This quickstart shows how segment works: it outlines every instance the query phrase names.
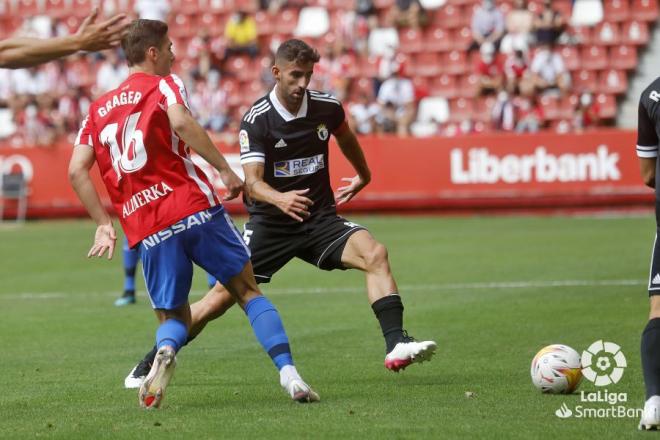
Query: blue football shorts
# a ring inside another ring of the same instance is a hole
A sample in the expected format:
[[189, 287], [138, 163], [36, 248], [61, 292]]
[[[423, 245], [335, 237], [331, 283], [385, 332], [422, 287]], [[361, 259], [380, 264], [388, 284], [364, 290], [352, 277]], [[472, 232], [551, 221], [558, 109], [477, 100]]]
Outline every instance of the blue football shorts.
[[153, 308], [169, 310], [179, 307], [187, 301], [192, 282], [193, 270], [193, 263], [201, 267], [223, 284], [241, 272], [250, 257], [250, 252], [237, 229], [223, 207], [220, 206], [197, 212], [162, 230], [143, 239], [139, 244], [146, 286]]

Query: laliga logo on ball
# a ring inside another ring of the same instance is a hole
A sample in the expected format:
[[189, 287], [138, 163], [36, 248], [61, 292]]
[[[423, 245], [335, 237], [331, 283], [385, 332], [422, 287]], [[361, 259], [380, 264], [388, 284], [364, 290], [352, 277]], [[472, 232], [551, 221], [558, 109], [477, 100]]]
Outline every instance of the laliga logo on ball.
[[585, 378], [593, 383], [597, 386], [606, 386], [612, 384], [618, 383], [623, 376], [624, 370], [627, 366], [627, 361], [619, 345], [611, 342], [605, 342], [598, 340], [590, 345], [588, 349], [582, 352], [582, 373]]

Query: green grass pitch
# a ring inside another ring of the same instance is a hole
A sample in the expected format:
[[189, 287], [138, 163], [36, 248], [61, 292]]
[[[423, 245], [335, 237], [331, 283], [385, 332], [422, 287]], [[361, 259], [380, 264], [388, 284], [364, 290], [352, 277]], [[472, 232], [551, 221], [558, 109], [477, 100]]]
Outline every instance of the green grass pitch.
[[[257, 343], [241, 310], [233, 308], [180, 353], [177, 370], [160, 411], [140, 410], [136, 391], [122, 389], [124, 376], [152, 344], [156, 325], [139, 275], [138, 305], [117, 309], [111, 304], [122, 287], [121, 251], [112, 262], [85, 259], [94, 229], [90, 221], [34, 222], [20, 228], [0, 225], [0, 438], [228, 438], [314, 438], [407, 439], [434, 438], [636, 438], [638, 418], [558, 418], [554, 412], [563, 404], [580, 405], [579, 396], [544, 396], [531, 387], [529, 364], [537, 350], [551, 343], [565, 343], [581, 351], [598, 338], [620, 344], [630, 364], [620, 382], [607, 389], [628, 394], [628, 407], [640, 407], [644, 400], [638, 341], [648, 313], [645, 285], [654, 230], [651, 215], [635, 217], [353, 217], [386, 244], [405, 305], [405, 326], [414, 337], [435, 339], [440, 347], [432, 362], [412, 366], [397, 375], [383, 368], [384, 347], [380, 331], [364, 293], [363, 275], [356, 271], [322, 272], [302, 262], [293, 262], [263, 288], [281, 312], [301, 374], [320, 394], [323, 402], [313, 405], [293, 404], [279, 387], [277, 373]], [[204, 292], [204, 277], [197, 271], [191, 298], [196, 299]], [[580, 390], [595, 391], [595, 385], [583, 381]]]

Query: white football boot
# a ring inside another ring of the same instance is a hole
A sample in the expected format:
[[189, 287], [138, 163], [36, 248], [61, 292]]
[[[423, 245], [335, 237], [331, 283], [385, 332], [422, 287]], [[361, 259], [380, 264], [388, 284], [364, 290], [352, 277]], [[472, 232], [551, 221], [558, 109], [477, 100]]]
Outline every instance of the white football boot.
[[153, 364], [149, 373], [141, 384], [138, 396], [141, 407], [148, 409], [153, 408], [158, 408], [163, 400], [165, 390], [171, 380], [176, 364], [175, 352], [173, 348], [169, 346], [163, 346], [158, 350]]
[[660, 429], [660, 396], [656, 395], [649, 398], [645, 403], [642, 417], [639, 424], [639, 430], [655, 430]]
[[291, 399], [300, 403], [311, 403], [320, 401], [320, 397], [309, 385], [305, 383], [299, 375], [294, 366], [288, 365], [280, 369], [280, 383], [284, 390], [291, 398]]
[[386, 368], [392, 371], [397, 372], [404, 369], [409, 365], [413, 363], [420, 363], [426, 361], [430, 361], [438, 345], [433, 341], [415, 341], [414, 338], [408, 336], [404, 330], [404, 340], [400, 342], [386, 355], [384, 364]]
[[127, 389], [135, 389], [139, 388], [151, 369], [151, 365], [143, 360], [134, 367], [126, 377], [124, 380], [124, 387]]

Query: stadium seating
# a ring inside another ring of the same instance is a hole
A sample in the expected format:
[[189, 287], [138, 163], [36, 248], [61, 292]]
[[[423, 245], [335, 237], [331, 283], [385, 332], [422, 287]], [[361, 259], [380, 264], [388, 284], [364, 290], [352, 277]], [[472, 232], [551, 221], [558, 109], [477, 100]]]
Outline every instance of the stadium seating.
[[[392, 51], [405, 55], [406, 73], [411, 76], [421, 102], [440, 102], [432, 99], [443, 98], [448, 112], [447, 121], [458, 122], [468, 117], [483, 120], [490, 112], [494, 98], [477, 97], [478, 79], [473, 70], [478, 53], [467, 54], [467, 49], [472, 43], [470, 20], [474, 10], [481, 2], [477, 0], [426, 0], [429, 25], [421, 29], [376, 27], [368, 34], [367, 55], [356, 53], [354, 60], [344, 67], [342, 75], [351, 79], [348, 100], [363, 94], [374, 97], [373, 79], [378, 77], [380, 58], [392, 56]], [[562, 40], [558, 49], [571, 75], [574, 93], [586, 90], [598, 91], [597, 100], [604, 118], [616, 116], [616, 100], [627, 92], [629, 75], [637, 68], [638, 53], [650, 40], [650, 27], [659, 16], [658, 2], [654, 0], [581, 0], [556, 0], [552, 6], [569, 20], [568, 39]], [[281, 41], [294, 35], [309, 39], [321, 49], [345, 37], [343, 28], [354, 8], [354, 0], [317, 0], [307, 2], [303, 9], [285, 8], [275, 15], [256, 9], [255, 2], [235, 0], [171, 0], [173, 9], [171, 35], [176, 44], [179, 66], [186, 71], [194, 69], [196, 61], [186, 58], [185, 49], [201, 28], [207, 29], [212, 37], [222, 38], [225, 23], [237, 7], [246, 7], [254, 13], [263, 56], [271, 42]], [[20, 27], [24, 17], [46, 14], [62, 18], [69, 30], [76, 30], [93, 0], [12, 0], [0, 3], [0, 36], [6, 37]], [[221, 86], [228, 94], [229, 113], [235, 113], [261, 92], [257, 90], [263, 68], [260, 58], [253, 60], [241, 56], [225, 61]], [[575, 94], [557, 98], [542, 98], [545, 118], [554, 124], [572, 118]], [[396, 0], [376, 0], [377, 15], [381, 20]], [[134, 0], [114, 0], [117, 7], [131, 10]], [[82, 74], [84, 87], [90, 87], [94, 80], [93, 71]], [[532, 12], [539, 12], [543, 2], [534, 0], [527, 5]], [[504, 10], [510, 10], [514, 2], [507, 0], [496, 2]]]

